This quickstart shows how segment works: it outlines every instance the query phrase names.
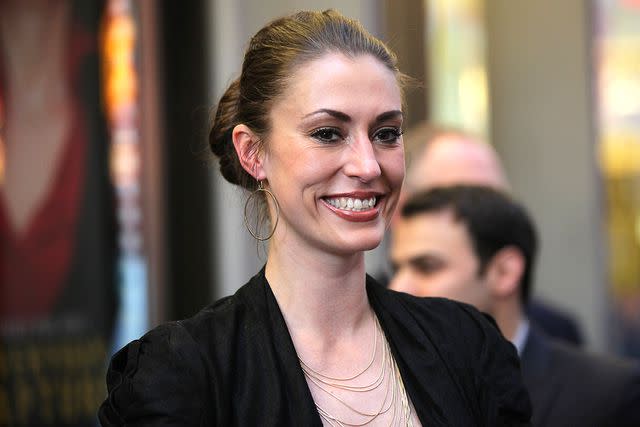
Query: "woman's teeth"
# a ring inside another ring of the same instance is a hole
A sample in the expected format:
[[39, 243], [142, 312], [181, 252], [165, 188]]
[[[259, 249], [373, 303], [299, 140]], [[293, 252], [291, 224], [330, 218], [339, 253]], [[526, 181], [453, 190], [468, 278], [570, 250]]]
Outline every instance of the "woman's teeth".
[[369, 209], [374, 207], [376, 203], [376, 197], [372, 197], [367, 199], [363, 199], [346, 197], [341, 197], [337, 198], [329, 198], [325, 199], [328, 203], [335, 207], [339, 209], [351, 211], [361, 211]]

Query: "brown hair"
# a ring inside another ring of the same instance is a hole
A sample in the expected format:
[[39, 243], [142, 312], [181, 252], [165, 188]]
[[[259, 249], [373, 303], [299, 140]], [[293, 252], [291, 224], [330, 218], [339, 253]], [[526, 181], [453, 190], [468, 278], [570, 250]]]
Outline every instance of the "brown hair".
[[398, 71], [396, 56], [381, 41], [371, 35], [356, 21], [345, 17], [335, 10], [327, 10], [323, 12], [303, 11], [274, 20], [263, 28], [252, 38], [246, 51], [240, 77], [232, 82], [218, 103], [209, 137], [210, 149], [218, 156], [221, 173], [227, 181], [250, 190], [256, 188], [256, 180], [242, 168], [234, 148], [231, 135], [234, 127], [241, 123], [246, 125], [263, 141], [270, 129], [269, 112], [273, 103], [285, 90], [288, 80], [296, 68], [329, 52], [339, 53], [352, 57], [368, 54], [378, 59], [395, 74], [402, 90], [405, 76]]

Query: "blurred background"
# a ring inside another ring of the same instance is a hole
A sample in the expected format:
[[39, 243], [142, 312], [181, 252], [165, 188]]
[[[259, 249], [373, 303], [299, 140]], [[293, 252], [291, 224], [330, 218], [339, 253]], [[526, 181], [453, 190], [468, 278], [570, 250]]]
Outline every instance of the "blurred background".
[[[585, 336], [587, 350], [640, 358], [640, 0], [582, 0], [518, 2], [507, 0], [187, 0], [0, 0], [0, 425], [95, 425], [95, 409], [105, 396], [104, 375], [109, 355], [160, 322], [189, 316], [213, 300], [233, 292], [262, 266], [265, 254], [245, 230], [242, 218], [243, 194], [219, 178], [215, 161], [209, 155], [207, 141], [210, 112], [229, 82], [238, 75], [248, 38], [269, 20], [295, 10], [335, 8], [355, 19], [397, 51], [402, 71], [424, 83], [408, 93], [407, 129], [424, 120], [458, 127], [483, 136], [501, 155], [515, 195], [528, 207], [539, 228], [542, 249], [534, 286], [536, 296], [575, 316]], [[366, 255], [368, 270], [374, 274], [386, 263], [384, 246]]]

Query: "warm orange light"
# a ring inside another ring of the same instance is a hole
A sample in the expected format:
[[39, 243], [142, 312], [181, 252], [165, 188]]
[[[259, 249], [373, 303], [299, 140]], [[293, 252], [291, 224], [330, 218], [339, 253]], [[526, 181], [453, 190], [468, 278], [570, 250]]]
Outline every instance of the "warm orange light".
[[137, 95], [137, 83], [135, 78], [136, 74], [134, 69], [130, 67], [120, 67], [112, 69], [106, 82], [105, 93], [109, 117], [112, 121], [116, 119], [116, 112], [120, 109], [136, 103]]
[[135, 29], [135, 25], [132, 18], [127, 15], [111, 15], [104, 37], [105, 53], [109, 58], [117, 58], [124, 53], [132, 53], [135, 45], [135, 37], [136, 33]]
[[122, 108], [128, 108], [136, 103], [138, 92], [135, 67], [135, 46], [136, 36], [135, 25], [131, 16], [124, 14], [114, 14], [107, 19], [103, 34], [102, 45], [104, 56], [104, 64], [103, 68], [106, 108], [109, 119], [112, 122], [122, 116], [116, 113]]

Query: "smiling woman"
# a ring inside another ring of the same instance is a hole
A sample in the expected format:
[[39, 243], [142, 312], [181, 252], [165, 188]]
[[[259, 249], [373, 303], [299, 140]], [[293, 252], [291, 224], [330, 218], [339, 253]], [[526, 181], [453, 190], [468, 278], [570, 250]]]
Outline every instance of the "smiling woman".
[[[232, 136], [243, 167], [252, 174], [255, 181], [264, 181], [279, 201], [281, 218], [267, 262], [267, 276], [281, 273], [273, 270], [288, 262], [280, 257], [288, 254], [313, 253], [314, 258], [335, 254], [361, 257], [362, 251], [376, 247], [383, 237], [387, 222], [395, 206], [404, 175], [404, 153], [401, 137], [402, 116], [400, 91], [394, 72], [373, 56], [363, 55], [351, 58], [342, 53], [327, 53], [297, 67], [289, 84], [273, 103], [269, 115], [270, 131], [259, 136], [248, 125], [240, 124], [235, 127]], [[345, 199], [345, 207], [339, 207], [329, 201]], [[255, 149], [258, 141], [262, 142], [261, 149]], [[376, 204], [368, 206], [372, 197]]]
[[218, 104], [210, 136], [211, 149], [219, 158], [221, 174], [229, 181], [251, 192], [248, 201], [261, 200], [272, 223], [266, 266], [234, 295], [217, 301], [189, 319], [156, 328], [115, 355], [108, 374], [109, 396], [99, 411], [103, 425], [319, 425], [527, 425], [530, 414], [527, 393], [521, 384], [517, 355], [489, 320], [468, 306], [447, 301], [420, 299], [384, 289], [365, 273], [363, 252], [379, 245], [395, 208], [404, 176], [402, 75], [397, 68], [395, 55], [357, 23], [331, 10], [323, 12], [302, 12], [273, 21], [251, 38], [239, 79], [232, 83]]

